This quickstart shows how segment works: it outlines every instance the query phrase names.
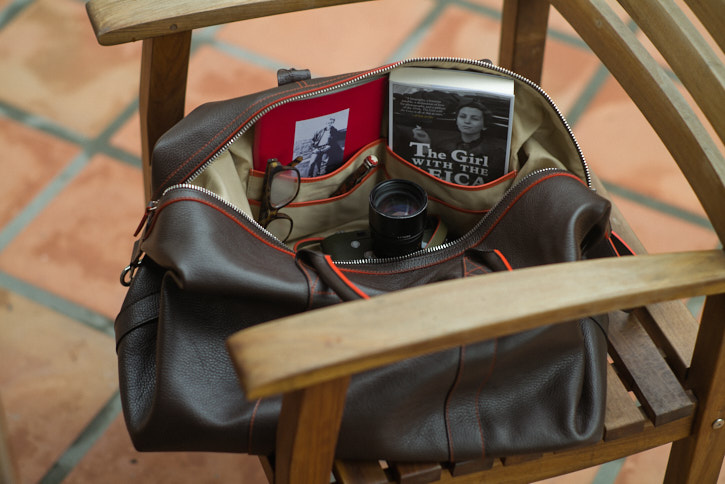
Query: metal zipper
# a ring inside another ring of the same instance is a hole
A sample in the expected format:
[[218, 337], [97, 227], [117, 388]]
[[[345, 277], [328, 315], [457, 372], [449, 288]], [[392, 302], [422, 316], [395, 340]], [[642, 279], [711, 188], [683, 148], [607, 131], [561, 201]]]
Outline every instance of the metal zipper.
[[[498, 202], [464, 235], [452, 241], [433, 247], [428, 247], [403, 256], [388, 258], [376, 258], [352, 260], [333, 260], [334, 264], [346, 266], [387, 264], [407, 260], [418, 256], [435, 254], [466, 243], [497, 208], [508, 201], [514, 192], [531, 178], [549, 172], [566, 172], [558, 168], [542, 168], [527, 175], [517, 183], [509, 187]], [[162, 198], [174, 190], [187, 189], [199, 192], [219, 202], [249, 222], [254, 226], [273, 243], [283, 250], [289, 251], [291, 248], [262, 226], [248, 214], [233, 204], [208, 189], [187, 183], [167, 187], [158, 200], [149, 205], [146, 217], [142, 222], [149, 226], [152, 212], [156, 212]], [[134, 249], [134, 255], [130, 264], [123, 270], [120, 278], [122, 285], [129, 286], [144, 253], [140, 250], [139, 239], [136, 243]]]
[[[591, 176], [588, 164], [570, 126], [554, 101], [540, 86], [521, 75], [488, 62], [450, 57], [435, 57], [431, 58], [415, 58], [403, 60], [378, 69], [371, 70], [342, 83], [295, 96], [270, 104], [242, 126], [236, 134], [224, 144], [203, 164], [187, 178], [187, 182], [170, 186], [164, 190], [159, 200], [172, 191], [178, 189], [191, 189], [204, 194], [218, 201], [248, 221], [280, 248], [290, 250], [287, 245], [262, 226], [248, 214], [212, 191], [189, 183], [197, 177], [262, 117], [270, 111], [287, 103], [315, 97], [346, 88], [370, 78], [386, 73], [407, 64], [422, 62], [440, 62], [464, 64], [482, 67], [516, 79], [532, 87], [545, 99], [556, 113], [570, 137], [578, 154], [584, 170], [586, 185], [591, 188]], [[421, 255], [439, 252], [464, 242], [483, 223], [487, 220], [487, 213], [468, 233], [453, 241], [434, 247], [422, 249], [411, 254], [394, 258], [368, 259], [348, 261], [335, 261], [336, 264], [346, 265], [379, 264], [395, 262]], [[531, 173], [507, 190], [501, 199], [488, 213], [505, 201], [513, 190], [530, 177], [548, 171], [556, 171], [556, 168], [545, 168]], [[148, 224], [154, 210], [146, 213]], [[153, 208], [159, 204], [157, 200]]]
[[170, 192], [179, 189], [189, 189], [199, 192], [220, 202], [226, 207], [230, 209], [236, 214], [242, 216], [245, 220], [249, 222], [263, 234], [280, 247], [288, 251], [291, 249], [288, 246], [269, 231], [263, 227], [247, 213], [209, 189], [188, 183], [183, 183], [168, 187], [163, 192], [160, 199], [164, 197]]
[[527, 78], [507, 69], [500, 67], [488, 62], [452, 57], [436, 57], [426, 58], [422, 57], [403, 60], [384, 67], [372, 70], [339, 84], [295, 96], [270, 104], [251, 119], [229, 140], [224, 144], [203, 164], [186, 178], [188, 183], [197, 177], [252, 126], [263, 116], [272, 110], [287, 103], [315, 97], [345, 88], [365, 80], [391, 71], [406, 64], [421, 62], [443, 62], [465, 64], [481, 67], [503, 74], [525, 83], [536, 90], [549, 104], [554, 110], [564, 126], [572, 141], [578, 154], [584, 170], [586, 185], [591, 188], [592, 184], [591, 176], [588, 164], [572, 130], [562, 113], [551, 97], [537, 84]]
[[460, 245], [464, 245], [479, 229], [482, 225], [486, 223], [491, 214], [500, 206], [508, 202], [514, 192], [517, 192], [519, 188], [531, 178], [549, 172], [557, 172], [568, 173], [558, 168], [543, 168], [530, 173], [508, 189], [499, 200], [468, 232], [454, 240], [439, 245], [434, 247], [427, 247], [406, 255], [390, 258], [379, 258], [348, 260], [332, 260], [339, 265], [347, 265], [382, 264], [398, 262], [419, 256], [433, 254], [447, 250]]

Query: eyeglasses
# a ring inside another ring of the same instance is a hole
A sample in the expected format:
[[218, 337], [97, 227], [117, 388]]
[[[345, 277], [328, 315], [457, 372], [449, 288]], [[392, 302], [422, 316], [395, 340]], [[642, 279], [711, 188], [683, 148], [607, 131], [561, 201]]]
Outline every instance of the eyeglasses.
[[302, 160], [300, 156], [288, 165], [283, 165], [276, 159], [270, 159], [267, 164], [264, 178], [261, 204], [258, 221], [261, 225], [284, 242], [288, 239], [292, 232], [293, 222], [289, 216], [278, 212], [295, 199], [299, 191], [301, 175], [295, 166]]

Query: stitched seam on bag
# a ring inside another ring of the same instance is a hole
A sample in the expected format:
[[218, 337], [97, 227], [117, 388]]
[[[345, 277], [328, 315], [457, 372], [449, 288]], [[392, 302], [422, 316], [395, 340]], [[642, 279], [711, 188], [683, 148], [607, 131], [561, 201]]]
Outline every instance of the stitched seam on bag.
[[487, 274], [491, 272], [488, 268], [481, 264], [478, 264], [474, 262], [467, 257], [463, 257], [463, 277], [470, 277], [470, 276]]
[[614, 239], [626, 249], [629, 253], [628, 255], [636, 255], [636, 253], [631, 247], [620, 235], [613, 231], [612, 231], [608, 241], [613, 245], [616, 254], [621, 257], [622, 255], [619, 250], [616, 249], [616, 245], [613, 239]]
[[483, 426], [480, 414], [480, 404], [479, 404], [481, 392], [492, 376], [496, 361], [499, 340], [497, 337], [494, 341], [494, 350], [490, 367], [488, 372], [478, 389], [476, 396], [475, 402], [476, 418], [478, 423], [480, 436], [481, 440], [482, 458], [486, 459], [486, 447], [484, 437]]
[[248, 437], [248, 449], [249, 453], [253, 453], [252, 452], [253, 437], [252, 439], [253, 432], [253, 428], [255, 421], [257, 413], [259, 407], [261, 402], [261, 398], [257, 399], [250, 421]]
[[[478, 423], [481, 442], [482, 459], [486, 459], [486, 446], [484, 436], [483, 425], [480, 414], [480, 397], [483, 389], [490, 379], [493, 373], [497, 359], [499, 339], [497, 337], [494, 341], [494, 349], [491, 364], [487, 374], [481, 383], [476, 394], [475, 403], [476, 418]], [[496, 249], [492, 252], [500, 258], [509, 271], [513, 270], [509, 262], [500, 250]]]
[[127, 314], [133, 315], [135, 314], [134, 307], [151, 302], [153, 307], [159, 308], [160, 295], [158, 292], [154, 292], [123, 308], [118, 315], [114, 324], [114, 331], [118, 331], [119, 326], [123, 332], [120, 336], [117, 336], [116, 347], [117, 350], [121, 342], [126, 336], [140, 327], [154, 321], [158, 316], [158, 310], [142, 320], [129, 323], [125, 322], [131, 317]]
[[558, 173], [556, 174], [549, 175], [537, 181], [522, 192], [509, 204], [501, 215], [497, 218], [495, 222], [476, 244], [478, 244], [485, 240], [505, 216], [518, 202], [522, 197], [539, 184], [552, 178], [560, 176], [571, 178], [583, 184], [585, 183], [573, 174], [564, 174]]
[[231, 216], [223, 210], [212, 203], [192, 197], [182, 197], [170, 201], [158, 207], [156, 215], [149, 228], [145, 237], [148, 238], [156, 224], [159, 215], [162, 210], [177, 202], [190, 201], [200, 203], [209, 207], [217, 211], [234, 222], [252, 236], [271, 248], [272, 248], [295, 258], [294, 252], [283, 249], [273, 244], [256, 234], [245, 225], [235, 218]]
[[[340, 297], [333, 291], [329, 290], [325, 291], [321, 291], [317, 289], [318, 286], [322, 281], [320, 277], [313, 269], [297, 259], [298, 263], [298, 267], [300, 267], [308, 282], [308, 289], [309, 301], [307, 310], [313, 308], [313, 300], [315, 295], [330, 295]], [[311, 271], [314, 275], [314, 277], [309, 276]]]
[[[494, 180], [482, 185], [462, 185], [446, 181], [412, 164], [393, 151], [389, 151], [394, 157], [404, 162], [406, 167], [421, 175], [434, 181], [439, 184], [463, 191], [480, 191], [491, 188], [509, 180], [517, 175], [518, 171], [514, 170]], [[390, 174], [385, 166], [383, 165], [384, 172], [387, 178], [394, 178]]]
[[465, 346], [461, 346], [459, 349], [459, 363], [455, 379], [447, 396], [445, 404], [444, 415], [444, 420], [448, 440], [449, 456], [449, 461], [454, 462], [454, 454], [453, 441], [449, 417], [449, 409], [453, 395], [460, 381], [463, 372], [465, 353]]
[[513, 269], [506, 257], [504, 256], [500, 250], [496, 249], [494, 249], [493, 253], [499, 257], [499, 258], [503, 263], [504, 264], [508, 271], [512, 271]]
[[608, 242], [614, 252], [615, 256], [617, 257], [621, 257], [621, 255], [617, 249], [616, 246], [616, 245], [609, 237]]
[[[204, 151], [209, 146], [221, 135], [253, 109], [262, 103], [267, 102], [270, 98], [274, 98], [283, 95], [278, 100], [283, 100], [285, 95], [295, 94], [296, 91], [300, 91], [299, 87], [290, 87], [289, 89], [281, 91], [277, 91], [257, 100], [234, 118], [214, 135], [200, 148], [181, 163], [182, 164], [169, 174], [155, 193], [155, 198], [167, 183], [182, 170], [200, 153]], [[217, 144], [217, 150], [234, 136], [242, 126], [254, 117], [250, 115], [246, 120], [237, 127], [225, 140]], [[330, 84], [322, 85], [314, 89], [323, 89], [329, 87], [343, 79], [350, 77], [346, 75], [341, 75], [330, 79]], [[202, 162], [197, 165], [196, 169], [205, 163], [211, 155], [210, 153]], [[297, 92], [296, 94], [301, 94], [301, 92]]]
[[511, 202], [504, 212], [499, 216], [486, 233], [483, 234], [480, 239], [447, 258], [429, 263], [425, 265], [412, 267], [408, 269], [386, 272], [378, 271], [378, 272], [366, 270], [341, 268], [342, 271], [346, 272], [370, 275], [391, 274], [400, 274], [434, 266], [451, 260], [458, 257], [471, 247], [473, 247], [483, 242], [490, 234], [496, 226], [500, 223], [503, 218], [524, 195], [541, 183], [552, 178], [561, 176], [571, 178], [583, 184], [585, 183], [574, 175], [566, 173], [557, 173], [545, 177], [528, 187]]
[[479, 210], [467, 209], [460, 207], [456, 206], [452, 204], [430, 195], [427, 196], [429, 200], [461, 213], [480, 215], [484, 215], [490, 211], [487, 209]]
[[323, 258], [331, 269], [346, 286], [362, 299], [368, 299], [371, 297], [364, 292], [344, 275], [334, 263], [330, 255], [327, 255]]

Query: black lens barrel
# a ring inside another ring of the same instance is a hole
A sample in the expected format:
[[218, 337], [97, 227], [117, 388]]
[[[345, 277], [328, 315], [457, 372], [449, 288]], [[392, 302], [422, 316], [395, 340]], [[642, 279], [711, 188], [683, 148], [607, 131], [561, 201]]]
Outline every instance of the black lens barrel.
[[424, 189], [411, 181], [399, 179], [393, 179], [382, 182], [375, 186], [370, 195], [369, 218], [374, 253], [378, 257], [395, 257], [404, 255], [420, 250], [425, 223], [428, 199]]

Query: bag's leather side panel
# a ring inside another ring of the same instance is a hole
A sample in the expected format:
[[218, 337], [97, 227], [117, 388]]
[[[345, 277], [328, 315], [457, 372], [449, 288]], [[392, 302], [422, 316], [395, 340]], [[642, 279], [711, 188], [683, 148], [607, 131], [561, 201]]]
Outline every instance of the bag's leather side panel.
[[[158, 322], [152, 317], [143, 324], [118, 318], [122, 337], [118, 346], [124, 408], [135, 446], [143, 450], [204, 450], [272, 453], [279, 401], [245, 402], [223, 345], [226, 337], [242, 327], [340, 301], [323, 281], [306, 274], [314, 265], [301, 267], [291, 252], [262, 239], [254, 225], [190, 189], [157, 209], [143, 245], [148, 257], [129, 292], [129, 305], [142, 300], [143, 289], [161, 286]], [[552, 450], [597, 439], [601, 436], [606, 360], [606, 339], [593, 321], [558, 324], [529, 332], [409, 360], [354, 377], [348, 394], [338, 451], [340, 458], [445, 460]], [[584, 241], [592, 243], [608, 234], [609, 203], [592, 192], [574, 176], [557, 172], [538, 175], [489, 213], [484, 222], [462, 245], [412, 258], [400, 263], [336, 268], [368, 295], [429, 282], [465, 276], [474, 262], [483, 272], [580, 259]], [[314, 303], [310, 305], [311, 281], [315, 281]], [[512, 293], [510, 304], [528, 295]], [[151, 260], [161, 267], [145, 271]], [[485, 275], [481, 278], [481, 290], [485, 292]], [[496, 258], [482, 256], [500, 251]], [[136, 318], [140, 313], [127, 309]]]

